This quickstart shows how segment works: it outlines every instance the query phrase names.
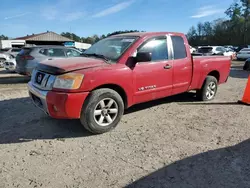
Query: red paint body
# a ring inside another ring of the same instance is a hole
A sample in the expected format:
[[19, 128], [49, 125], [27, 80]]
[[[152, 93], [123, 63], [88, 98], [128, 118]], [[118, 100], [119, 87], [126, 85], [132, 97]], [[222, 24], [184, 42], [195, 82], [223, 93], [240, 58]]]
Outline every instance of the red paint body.
[[[126, 107], [129, 107], [135, 104], [169, 96], [193, 90], [200, 89], [207, 75], [208, 75], [215, 71], [219, 76], [219, 84], [226, 82], [229, 75], [231, 62], [230, 57], [218, 56], [198, 56], [192, 57], [190, 53], [188, 42], [184, 34], [178, 33], [167, 33], [146, 33], [132, 34], [131, 35], [140, 37], [121, 57], [116, 64], [107, 64], [100, 59], [80, 58], [54, 60], [53, 65], [57, 67], [62, 68], [69, 72], [71, 71], [84, 74], [84, 79], [80, 88], [76, 90], [58, 90], [54, 89], [50, 91], [47, 97], [47, 103], [50, 115], [55, 118], [79, 118], [85, 100], [89, 93], [93, 90], [100, 87], [105, 87], [118, 86], [126, 93]], [[154, 36], [170, 35], [181, 36], [184, 40], [187, 52], [187, 56], [185, 59], [175, 60], [170, 60], [158, 62], [137, 63], [135, 67], [132, 69], [126, 65], [127, 60], [144, 41]], [[137, 88], [154, 85], [157, 88], [141, 91]], [[171, 65], [172, 69], [164, 69], [164, 65]], [[53, 109], [53, 105], [57, 106], [58, 112]], [[43, 64], [49, 64], [52, 62], [48, 61]]]

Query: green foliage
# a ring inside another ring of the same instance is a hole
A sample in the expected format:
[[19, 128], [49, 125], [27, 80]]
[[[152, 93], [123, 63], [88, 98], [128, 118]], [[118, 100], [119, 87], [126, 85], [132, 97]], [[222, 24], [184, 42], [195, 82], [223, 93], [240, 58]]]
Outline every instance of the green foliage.
[[104, 34], [100, 36], [96, 35], [91, 36], [84, 38], [85, 37], [80, 37], [73, 33], [65, 32], [61, 33], [61, 35], [68, 38], [73, 40], [77, 42], [80, 42], [92, 44], [98, 42], [100, 40], [110, 36], [124, 33], [136, 32], [140, 32], [137, 30], [126, 30], [124, 31], [117, 31], [110, 33], [109, 33], [106, 35], [104, 35]]
[[187, 34], [188, 39], [191, 45], [195, 46], [202, 45], [237, 45], [250, 44], [250, 0], [238, 0], [233, 3], [225, 12], [228, 19], [218, 19], [211, 22], [198, 23], [196, 27], [192, 26]]
[[0, 40], [8, 40], [9, 38], [8, 37], [4, 35], [0, 35]]

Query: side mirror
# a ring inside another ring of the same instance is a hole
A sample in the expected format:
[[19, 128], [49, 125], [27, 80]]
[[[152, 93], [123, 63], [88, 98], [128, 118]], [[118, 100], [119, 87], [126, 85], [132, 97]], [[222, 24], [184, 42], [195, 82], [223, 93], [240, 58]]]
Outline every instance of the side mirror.
[[151, 61], [152, 57], [151, 56], [152, 54], [148, 52], [138, 52], [136, 56], [136, 61], [139, 62], [146, 62]]

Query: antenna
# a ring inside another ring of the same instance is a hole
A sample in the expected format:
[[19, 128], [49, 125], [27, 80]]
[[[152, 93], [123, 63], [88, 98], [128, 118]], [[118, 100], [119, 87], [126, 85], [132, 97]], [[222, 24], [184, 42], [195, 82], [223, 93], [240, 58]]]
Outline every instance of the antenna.
[[70, 36], [73, 41], [73, 36], [71, 30], [71, 25], [70, 28]]

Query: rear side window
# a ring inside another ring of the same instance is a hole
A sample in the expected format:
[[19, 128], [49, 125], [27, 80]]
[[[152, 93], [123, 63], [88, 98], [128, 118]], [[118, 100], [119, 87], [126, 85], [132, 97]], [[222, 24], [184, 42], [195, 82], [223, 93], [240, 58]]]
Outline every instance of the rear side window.
[[52, 49], [48, 49], [48, 55], [51, 57], [65, 57], [65, 54], [63, 49], [57, 48], [50, 48]]
[[198, 49], [198, 53], [208, 53], [212, 52], [213, 48], [211, 47], [201, 47], [199, 48]]
[[171, 36], [172, 41], [173, 45], [174, 59], [182, 59], [187, 57], [186, 47], [185, 49], [185, 47], [183, 38], [179, 36]]
[[66, 49], [66, 53], [68, 57], [78, 57], [82, 54], [80, 52], [72, 49]]

